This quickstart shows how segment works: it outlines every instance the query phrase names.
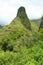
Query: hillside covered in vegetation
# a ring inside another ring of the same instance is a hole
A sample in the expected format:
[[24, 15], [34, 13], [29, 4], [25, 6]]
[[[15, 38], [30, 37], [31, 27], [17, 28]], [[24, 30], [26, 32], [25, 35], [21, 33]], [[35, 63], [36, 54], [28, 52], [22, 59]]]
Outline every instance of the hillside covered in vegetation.
[[[24, 7], [20, 7], [18, 10], [16, 18], [14, 19], [13, 20], [10, 24], [5, 26], [1, 29], [0, 30], [0, 65], [43, 65], [43, 32], [43, 28], [41, 28], [42, 30], [39, 31], [39, 26], [35, 24], [37, 23], [34, 22], [29, 20], [28, 18]], [[43, 26], [43, 24], [41, 24], [39, 25]], [[41, 22], [43, 22], [42, 19]]]

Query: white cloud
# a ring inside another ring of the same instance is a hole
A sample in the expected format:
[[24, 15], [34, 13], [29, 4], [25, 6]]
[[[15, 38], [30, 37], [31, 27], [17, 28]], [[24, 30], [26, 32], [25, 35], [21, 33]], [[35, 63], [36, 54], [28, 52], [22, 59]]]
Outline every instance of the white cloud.
[[40, 7], [32, 6], [30, 5], [28, 8], [26, 7], [27, 14], [30, 19], [38, 18], [42, 16], [43, 11]]

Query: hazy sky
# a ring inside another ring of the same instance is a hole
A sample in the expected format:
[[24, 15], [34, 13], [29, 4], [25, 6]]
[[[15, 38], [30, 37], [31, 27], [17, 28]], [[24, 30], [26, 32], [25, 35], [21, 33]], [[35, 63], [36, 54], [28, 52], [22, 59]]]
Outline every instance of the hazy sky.
[[27, 14], [30, 19], [32, 19], [36, 18], [34, 19], [39, 18], [43, 15], [43, 0], [0, 0], [0, 24], [7, 24], [11, 22], [14, 17], [15, 19], [17, 12], [17, 11], [20, 6], [24, 6], [26, 10]]

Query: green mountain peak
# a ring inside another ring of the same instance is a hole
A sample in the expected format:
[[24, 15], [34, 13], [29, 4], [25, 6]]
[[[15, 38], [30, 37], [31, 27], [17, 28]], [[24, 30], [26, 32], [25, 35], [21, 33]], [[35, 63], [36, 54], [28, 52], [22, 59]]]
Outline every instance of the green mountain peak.
[[19, 16], [19, 17], [23, 15], [24, 12], [26, 16], [25, 8], [24, 7], [20, 7], [18, 10], [17, 16]]
[[26, 28], [30, 30], [31, 30], [31, 26], [30, 22], [26, 13], [26, 11], [24, 7], [20, 7], [18, 10], [17, 15], [17, 17], [19, 17], [21, 21], [21, 22], [25, 27]]

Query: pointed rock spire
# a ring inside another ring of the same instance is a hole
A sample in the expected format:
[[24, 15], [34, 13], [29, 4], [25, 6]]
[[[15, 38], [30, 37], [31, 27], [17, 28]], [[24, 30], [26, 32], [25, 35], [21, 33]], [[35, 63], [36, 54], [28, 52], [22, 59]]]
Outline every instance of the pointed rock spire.
[[21, 20], [21, 22], [25, 27], [26, 28], [30, 30], [31, 30], [31, 25], [27, 15], [24, 7], [20, 7], [18, 10], [17, 14], [17, 18], [18, 16]]

